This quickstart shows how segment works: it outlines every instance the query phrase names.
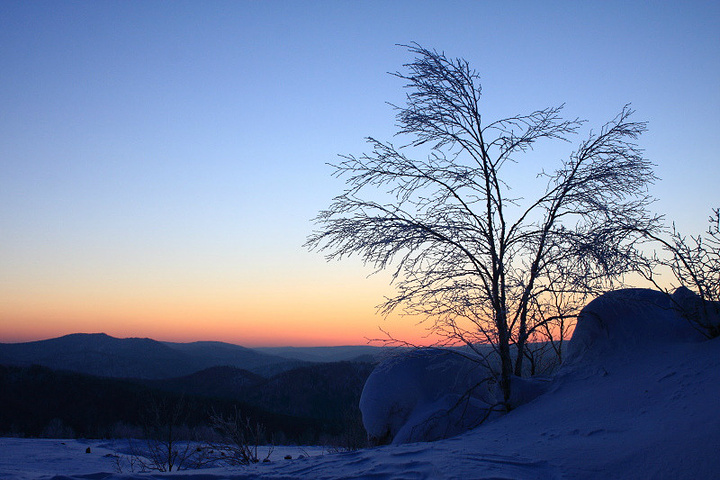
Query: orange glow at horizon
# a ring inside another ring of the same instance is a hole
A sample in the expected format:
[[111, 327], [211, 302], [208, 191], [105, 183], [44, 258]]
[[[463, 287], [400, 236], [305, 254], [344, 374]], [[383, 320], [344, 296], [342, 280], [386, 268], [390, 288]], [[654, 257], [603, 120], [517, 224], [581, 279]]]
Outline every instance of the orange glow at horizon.
[[360, 345], [385, 337], [381, 329], [392, 332], [395, 337], [417, 344], [428, 344], [424, 329], [408, 323], [405, 319], [384, 319], [370, 310], [351, 313], [328, 312], [310, 317], [296, 316], [277, 316], [267, 312], [251, 316], [246, 314], [242, 317], [220, 317], [189, 311], [174, 315], [166, 313], [159, 317], [146, 315], [126, 316], [120, 313], [48, 314], [28, 312], [5, 315], [0, 330], [0, 343], [27, 342], [57, 337], [73, 333], [105, 333], [117, 338], [146, 337], [161, 341], [185, 342], [202, 341], [220, 341], [250, 347], [273, 346], [325, 346]]
[[160, 278], [138, 281], [139, 275], [128, 281], [90, 283], [86, 280], [5, 284], [0, 292], [0, 343], [35, 341], [75, 333], [105, 333], [118, 338], [145, 337], [163, 341], [187, 342], [198, 341], [220, 341], [249, 347], [272, 346], [327, 346], [367, 344], [369, 340], [386, 339], [382, 329], [391, 333], [394, 338], [416, 345], [432, 345], [437, 337], [428, 336], [427, 326], [419, 323], [421, 318], [393, 315], [386, 319], [377, 313], [376, 304], [393, 291], [387, 272], [368, 278], [367, 271], [356, 264], [319, 262], [314, 265], [312, 277], [302, 278], [301, 269], [293, 270], [279, 279], [266, 271], [249, 279], [242, 276], [218, 275], [214, 281], [190, 281], [193, 275], [175, 276], [173, 282], [162, 282]]
[[342, 275], [336, 278], [274, 285], [260, 280], [253, 284], [217, 286], [200, 290], [195, 286], [184, 289], [133, 288], [95, 289], [73, 286], [60, 290], [24, 289], [0, 294], [0, 342], [9, 343], [39, 340], [75, 333], [104, 333], [116, 337], [146, 337], [164, 341], [190, 342], [195, 341], [221, 341], [250, 347], [265, 346], [312, 346], [361, 345], [385, 336], [378, 328], [389, 331], [397, 338], [417, 344], [429, 344], [424, 327], [416, 325], [417, 319], [395, 316], [385, 319], [377, 313], [375, 306], [391, 288], [384, 280], [367, 282], [364, 277], [346, 278]]

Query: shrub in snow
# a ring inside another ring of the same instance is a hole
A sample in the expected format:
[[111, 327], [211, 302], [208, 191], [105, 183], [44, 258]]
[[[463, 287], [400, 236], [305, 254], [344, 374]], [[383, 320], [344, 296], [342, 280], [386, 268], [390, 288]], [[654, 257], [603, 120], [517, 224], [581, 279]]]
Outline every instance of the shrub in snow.
[[[214, 412], [211, 415], [211, 423], [214, 429], [221, 436], [223, 443], [211, 445], [212, 450], [216, 457], [229, 465], [247, 465], [260, 462], [258, 451], [260, 443], [265, 443], [266, 432], [264, 426], [257, 422], [252, 423], [248, 417], [243, 417], [240, 412], [236, 409], [233, 416], [228, 417]], [[268, 451], [267, 456], [261, 460], [268, 461], [273, 451], [272, 446]]]
[[378, 444], [436, 440], [461, 433], [477, 425], [485, 419], [499, 414], [501, 410], [502, 393], [490, 372], [479, 363], [453, 352], [436, 349], [420, 349], [406, 354], [390, 358], [379, 365], [369, 377], [364, 387], [360, 401], [363, 423], [371, 441]]

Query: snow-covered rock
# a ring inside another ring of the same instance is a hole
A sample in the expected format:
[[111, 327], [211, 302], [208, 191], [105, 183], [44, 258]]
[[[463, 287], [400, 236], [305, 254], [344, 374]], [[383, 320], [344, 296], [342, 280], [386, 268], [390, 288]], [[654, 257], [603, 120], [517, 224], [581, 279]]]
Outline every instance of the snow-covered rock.
[[388, 359], [379, 365], [367, 379], [360, 401], [363, 423], [370, 438], [380, 444], [391, 442], [397, 444], [418, 441], [431, 441], [461, 433], [477, 425], [481, 419], [495, 412], [488, 412], [502, 397], [491, 375], [481, 364], [451, 351], [436, 349], [420, 349]]
[[625, 361], [628, 355], [633, 356], [657, 349], [666, 344], [700, 341], [705, 337], [680, 314], [673, 299], [668, 295], [658, 291], [646, 289], [623, 289], [606, 293], [590, 302], [580, 313], [574, 333], [568, 345], [562, 370], [574, 369], [581, 365], [599, 367], [608, 365], [619, 359]]
[[709, 301], [705, 301], [698, 295], [690, 290], [686, 287], [682, 286], [677, 289], [672, 295], [672, 299], [679, 312], [684, 318], [700, 327], [702, 331], [712, 336], [717, 336], [720, 332], [720, 302]]

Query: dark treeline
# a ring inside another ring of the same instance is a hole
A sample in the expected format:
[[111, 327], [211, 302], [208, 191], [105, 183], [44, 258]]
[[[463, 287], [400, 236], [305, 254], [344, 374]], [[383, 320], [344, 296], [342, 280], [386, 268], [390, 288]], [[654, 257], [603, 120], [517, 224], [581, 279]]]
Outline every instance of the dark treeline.
[[0, 366], [0, 435], [35, 437], [123, 438], [142, 436], [149, 413], [158, 408], [181, 410], [182, 434], [190, 439], [203, 440], [213, 435], [209, 419], [212, 413], [231, 416], [236, 412], [264, 426], [268, 442], [279, 444], [313, 444], [344, 445], [358, 442], [364, 435], [357, 406], [364, 382], [372, 369], [371, 363], [340, 362], [329, 364], [318, 364], [282, 373], [267, 379], [242, 370], [228, 367], [211, 368], [186, 377], [157, 381], [106, 378], [39, 367]]
[[342, 361], [344, 362], [321, 363], [300, 367], [265, 378], [247, 371], [230, 367], [216, 367], [198, 372], [192, 375], [172, 379], [142, 381], [146, 385], [163, 390], [186, 394], [210, 396], [231, 399], [286, 415], [319, 419], [335, 422], [347, 416], [348, 410], [360, 412], [357, 407], [364, 383], [374, 367], [372, 363]]

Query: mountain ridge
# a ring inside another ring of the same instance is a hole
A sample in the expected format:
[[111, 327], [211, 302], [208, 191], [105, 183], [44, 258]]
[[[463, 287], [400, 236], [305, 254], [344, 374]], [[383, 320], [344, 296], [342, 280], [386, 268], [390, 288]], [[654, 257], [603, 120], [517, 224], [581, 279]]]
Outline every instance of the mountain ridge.
[[137, 337], [119, 338], [103, 333], [74, 333], [59, 337], [28, 342], [0, 343], [0, 364], [20, 366], [40, 365], [59, 370], [64, 370], [98, 376], [117, 378], [164, 379], [182, 377], [213, 367], [227, 366], [242, 369], [267, 378], [298, 367], [315, 363], [346, 361], [376, 362], [391, 349], [367, 345], [328, 347], [269, 347], [251, 348], [219, 341], [167, 342]]
[[[162, 342], [148, 338], [118, 338], [102, 333], [75, 333], [51, 339], [18, 343], [0, 343], [0, 363], [8, 365], [27, 366], [35, 364], [56, 369], [107, 377], [153, 379], [177, 377], [190, 374], [210, 367], [227, 365], [242, 368], [261, 374], [276, 373], [298, 365], [297, 361], [255, 351], [244, 347], [220, 342], [184, 344]], [[217, 348], [222, 343], [223, 349]]]

